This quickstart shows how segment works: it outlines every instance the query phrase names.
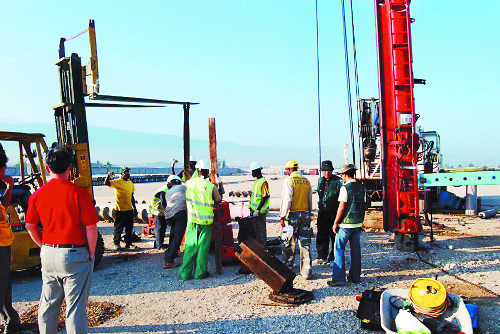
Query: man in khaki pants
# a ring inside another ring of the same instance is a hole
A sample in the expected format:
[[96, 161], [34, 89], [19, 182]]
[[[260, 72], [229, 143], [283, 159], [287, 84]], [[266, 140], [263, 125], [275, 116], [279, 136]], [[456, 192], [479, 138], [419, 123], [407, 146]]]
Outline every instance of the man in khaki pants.
[[[65, 148], [56, 148], [49, 151], [46, 158], [46, 168], [51, 177], [50, 181], [37, 190], [30, 198], [26, 221], [26, 227], [33, 241], [41, 247], [42, 279], [43, 283], [38, 316], [38, 320], [40, 333], [56, 334], [59, 314], [63, 299], [66, 303], [66, 333], [87, 333], [87, 319], [86, 306], [91, 284], [93, 270], [95, 249], [97, 238], [97, 226], [98, 218], [90, 195], [85, 189], [74, 184], [68, 179], [72, 167], [73, 151]], [[42, 223], [43, 229], [43, 236], [37, 224]]]

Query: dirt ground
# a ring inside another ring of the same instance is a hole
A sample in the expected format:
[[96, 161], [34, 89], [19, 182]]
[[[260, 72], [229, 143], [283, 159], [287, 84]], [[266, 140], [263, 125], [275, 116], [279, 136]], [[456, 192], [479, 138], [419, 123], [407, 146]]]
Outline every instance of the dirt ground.
[[[329, 288], [326, 283], [330, 279], [331, 269], [327, 266], [313, 266], [314, 279], [306, 281], [299, 276], [294, 280], [294, 287], [314, 292], [315, 300], [293, 308], [257, 305], [268, 300], [270, 288], [253, 274], [245, 276], [237, 274], [239, 265], [224, 265], [222, 276], [215, 273], [213, 253], [210, 257], [209, 269], [211, 276], [205, 280], [182, 282], [174, 269], [162, 270], [163, 252], [152, 248], [152, 238], [143, 237], [137, 244], [141, 249], [131, 252], [115, 252], [108, 249], [111, 245], [112, 223], [102, 222], [98, 225], [107, 247], [103, 260], [95, 272], [90, 300], [94, 305], [96, 316], [107, 311], [109, 319], [101, 319], [89, 331], [93, 333], [166, 333], [189, 332], [218, 333], [278, 333], [282, 332], [343, 333], [372, 333], [361, 328], [355, 314], [358, 305], [355, 296], [372, 287], [393, 288], [408, 288], [416, 278], [433, 277], [443, 282], [449, 292], [463, 296], [479, 306], [480, 317], [479, 324], [482, 333], [500, 333], [498, 318], [500, 311], [500, 217], [485, 220], [470, 216], [435, 213], [433, 217], [434, 225], [432, 243], [430, 239], [430, 227], [425, 225], [422, 240], [425, 249], [416, 253], [396, 252], [390, 239], [391, 235], [380, 230], [382, 215], [381, 211], [371, 210], [367, 214], [365, 231], [362, 235], [362, 284], [336, 288]], [[25, 315], [33, 311], [37, 304], [41, 285], [39, 274], [32, 272], [15, 272], [13, 280], [13, 293], [16, 308]], [[268, 239], [277, 238], [280, 229], [277, 210], [283, 177], [269, 177], [273, 209], [268, 216]], [[500, 207], [500, 186], [479, 188], [483, 206]], [[252, 181], [250, 176], [224, 177], [226, 191], [250, 190]], [[152, 194], [161, 184], [136, 184], [136, 198], [140, 206], [146, 206]], [[113, 194], [108, 187], [96, 187], [97, 206], [114, 206]], [[232, 217], [246, 215], [245, 199], [225, 196], [231, 203]], [[311, 249], [314, 260], [316, 254], [314, 241]], [[103, 303], [108, 303], [113, 307], [106, 311]], [[134, 230], [139, 233], [143, 225], [137, 225]], [[235, 224], [232, 231], [236, 237], [238, 228]], [[345, 259], [349, 268], [349, 251]], [[32, 328], [25, 333], [37, 332]], [[311, 177], [314, 184], [318, 177]]]

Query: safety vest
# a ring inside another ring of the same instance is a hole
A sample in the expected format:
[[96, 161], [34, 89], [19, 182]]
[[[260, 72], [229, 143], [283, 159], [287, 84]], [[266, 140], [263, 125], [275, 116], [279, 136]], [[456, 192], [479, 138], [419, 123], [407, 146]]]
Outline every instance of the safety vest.
[[292, 203], [289, 211], [292, 212], [305, 211], [309, 210], [309, 192], [311, 188], [311, 185], [308, 179], [302, 175], [298, 172], [293, 172], [288, 178], [292, 180], [293, 192]]
[[186, 197], [188, 213], [191, 222], [201, 225], [209, 225], [213, 223], [214, 217], [214, 209], [213, 190], [215, 185], [205, 179], [197, 177], [189, 180], [186, 183]]
[[5, 207], [1, 204], [0, 205], [0, 246], [2, 247], [6, 247], [11, 245], [14, 239], [14, 235], [11, 228], [11, 225], [8, 218]]
[[[255, 211], [256, 211], [258, 207], [261, 202], [262, 196], [262, 186], [267, 180], [263, 177], [259, 179], [257, 179], [254, 183], [254, 187], [253, 185], [252, 193], [249, 205], [249, 208]], [[268, 197], [263, 205], [260, 210], [260, 213], [265, 213], [269, 212], [270, 197]]]
[[164, 212], [166, 208], [162, 205], [160, 197], [157, 195], [161, 192], [166, 192], [169, 190], [167, 186], [168, 185], [164, 185], [155, 192], [155, 193], [148, 209], [148, 212], [156, 216], [160, 215], [164, 215]]
[[332, 175], [328, 180], [328, 189], [326, 189], [327, 179], [324, 177], [320, 177], [318, 181], [318, 186], [317, 190], [319, 199], [318, 203], [318, 207], [320, 211], [326, 211], [333, 214], [337, 212], [338, 204], [338, 197], [340, 189], [342, 186], [342, 179], [336, 175]]
[[366, 207], [366, 194], [365, 189], [361, 183], [357, 182], [350, 182], [344, 185], [347, 189], [348, 199], [346, 205], [345, 212], [341, 223], [341, 227], [350, 228], [361, 227], [362, 223], [364, 219]]
[[[198, 170], [197, 168], [193, 174], [190, 179], [197, 178], [199, 177]], [[181, 176], [181, 180], [184, 184], [186, 181], [186, 176], [183, 172], [182, 178]]]

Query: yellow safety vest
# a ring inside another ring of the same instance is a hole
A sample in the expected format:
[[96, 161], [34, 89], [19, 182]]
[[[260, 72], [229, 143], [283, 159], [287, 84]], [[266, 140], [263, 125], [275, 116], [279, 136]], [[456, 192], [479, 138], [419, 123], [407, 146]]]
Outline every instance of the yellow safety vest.
[[213, 190], [215, 185], [207, 180], [198, 177], [186, 181], [186, 197], [188, 213], [188, 216], [191, 222], [201, 225], [209, 225], [213, 223], [214, 217], [214, 209]]
[[291, 206], [289, 210], [291, 212], [305, 211], [309, 210], [309, 192], [311, 188], [311, 185], [308, 179], [299, 173], [295, 172], [287, 178], [291, 179], [293, 187], [293, 193], [292, 202]]
[[[261, 201], [262, 197], [262, 186], [267, 180], [263, 177], [259, 179], [257, 179], [254, 183], [254, 187], [253, 185], [252, 193], [249, 205], [249, 208], [255, 211], [256, 211]], [[265, 213], [269, 212], [269, 210], [270, 198], [267, 198], [266, 201], [260, 210], [260, 213]]]
[[163, 216], [166, 208], [162, 206], [161, 200], [158, 195], [161, 192], [166, 192], [169, 190], [166, 184], [159, 189], [156, 191], [150, 204], [148, 211], [150, 213], [157, 216], [159, 215]]

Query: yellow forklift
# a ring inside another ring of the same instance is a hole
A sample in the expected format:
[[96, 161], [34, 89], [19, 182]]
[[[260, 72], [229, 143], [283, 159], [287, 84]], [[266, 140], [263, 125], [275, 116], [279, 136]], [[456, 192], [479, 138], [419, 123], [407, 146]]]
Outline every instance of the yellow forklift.
[[[8, 218], [15, 236], [12, 246], [11, 259], [11, 270], [20, 270], [32, 268], [40, 266], [40, 248], [33, 242], [25, 228], [25, 216], [27, 211], [30, 194], [47, 182], [47, 177], [45, 169], [44, 157], [48, 150], [43, 134], [37, 133], [5, 132], [0, 132], [0, 149], [3, 149], [2, 142], [17, 142], [19, 149], [19, 178], [14, 178], [15, 181], [12, 196], [11, 202], [6, 209]], [[99, 234], [97, 243], [95, 265], [99, 263], [103, 256], [104, 246], [102, 236]], [[0, 187], [5, 186], [1, 182]]]

